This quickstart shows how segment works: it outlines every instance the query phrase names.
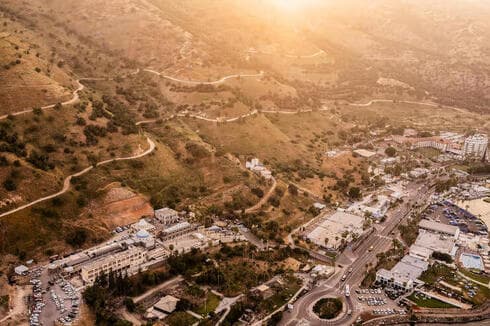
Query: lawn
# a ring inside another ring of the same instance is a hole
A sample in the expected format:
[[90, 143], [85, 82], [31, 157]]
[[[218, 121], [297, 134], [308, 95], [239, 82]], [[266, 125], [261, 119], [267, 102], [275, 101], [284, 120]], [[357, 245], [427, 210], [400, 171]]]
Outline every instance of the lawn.
[[419, 295], [420, 296], [416, 296], [414, 292], [413, 294], [412, 294], [408, 297], [407, 298], [418, 306], [420, 307], [431, 308], [453, 308], [456, 307], [452, 305], [433, 298], [423, 298]]
[[438, 156], [442, 153], [439, 150], [431, 148], [420, 148], [415, 151], [427, 158], [433, 158]]
[[487, 284], [490, 282], [490, 278], [487, 276], [476, 273], [470, 270], [461, 268], [460, 271], [461, 273], [475, 281]]
[[201, 306], [198, 307], [195, 311], [196, 313], [204, 316], [213, 311], [217, 308], [221, 300], [220, 297], [215, 294], [211, 292], [208, 292], [207, 296], [206, 303]]
[[173, 313], [166, 318], [164, 319], [165, 323], [171, 326], [188, 326], [192, 325], [198, 321], [197, 318], [196, 318], [189, 314], [185, 312], [180, 311], [178, 312]]

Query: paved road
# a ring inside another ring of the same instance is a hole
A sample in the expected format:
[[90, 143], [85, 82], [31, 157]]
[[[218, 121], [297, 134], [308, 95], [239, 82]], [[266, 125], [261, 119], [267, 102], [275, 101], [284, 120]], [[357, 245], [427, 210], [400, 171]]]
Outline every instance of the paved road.
[[[431, 102], [421, 102], [417, 101], [401, 100], [396, 100], [396, 103], [400, 103], [411, 104], [427, 106], [432, 107], [438, 107], [452, 109], [459, 112], [463, 113], [467, 113], [469, 111], [466, 109], [457, 107], [449, 106]], [[388, 99], [373, 99], [366, 103], [348, 103], [350, 106], [365, 107], [371, 106], [372, 104], [377, 103], [395, 103], [394, 100]]]
[[181, 79], [166, 75], [163, 74], [154, 70], [148, 69], [144, 69], [143, 71], [155, 74], [163, 78], [177, 82], [182, 83], [196, 85], [215, 85], [223, 83], [228, 80], [230, 79], [243, 78], [248, 78], [261, 77], [265, 74], [262, 70], [259, 74], [235, 74], [226, 76], [214, 81], [203, 81], [187, 80]]
[[[68, 176], [64, 179], [63, 188], [58, 192], [54, 194], [43, 197], [26, 204], [18, 207], [9, 211], [0, 214], [0, 218], [14, 213], [34, 205], [56, 197], [61, 195], [65, 193], [69, 190], [71, 183], [71, 179], [82, 175], [88, 172], [94, 168], [94, 166], [90, 166], [74, 174]], [[110, 163], [116, 161], [131, 160], [140, 158], [149, 154], [156, 148], [155, 143], [147, 136], [147, 141], [149, 145], [149, 149], [144, 152], [140, 154], [128, 157], [121, 157], [107, 160], [99, 162], [95, 165], [96, 167]]]
[[323, 50], [320, 50], [312, 54], [307, 55], [303, 55], [283, 54], [270, 52], [266, 52], [254, 50], [249, 50], [246, 52], [253, 54], [273, 55], [277, 55], [286, 57], [291, 58], [313, 58], [321, 55], [327, 53]]
[[[78, 93], [84, 89], [84, 85], [79, 82], [82, 80], [91, 80], [91, 78], [83, 78], [85, 79], [81, 79], [77, 80], [78, 87], [72, 93], [72, 98], [69, 100], [61, 103], [61, 105], [65, 106], [66, 105], [70, 105], [78, 102], [79, 101], [79, 97]], [[32, 112], [34, 108], [29, 108], [31, 109], [28, 109], [12, 113], [0, 116], [0, 120], [4, 120], [5, 119], [9, 116], [16, 116]], [[50, 104], [52, 105], [47, 105], [40, 108], [43, 110], [53, 108], [58, 104]]]
[[[352, 315], [345, 314], [333, 321], [320, 320], [312, 311], [313, 304], [323, 297], [330, 296], [334, 296], [338, 297], [343, 296], [343, 291], [346, 284], [349, 284], [351, 291], [358, 287], [365, 275], [367, 269], [366, 264], [376, 262], [376, 254], [387, 251], [392, 245], [392, 240], [389, 236], [398, 225], [411, 211], [411, 203], [423, 201], [429, 197], [428, 193], [428, 189], [425, 185], [424, 187], [413, 192], [409, 202], [400, 206], [390, 213], [391, 215], [383, 225], [381, 231], [375, 231], [358, 247], [355, 250], [347, 249], [341, 254], [337, 260], [339, 262], [353, 262], [345, 264], [342, 268], [338, 269], [332, 277], [320, 284], [296, 302], [292, 311], [285, 313], [280, 325], [300, 325], [304, 323], [311, 325], [347, 325], [352, 324], [360, 313], [357, 306], [347, 297], [345, 301], [346, 305], [346, 310], [352, 310]], [[345, 282], [341, 282], [341, 277], [350, 267], [353, 271], [347, 274]]]

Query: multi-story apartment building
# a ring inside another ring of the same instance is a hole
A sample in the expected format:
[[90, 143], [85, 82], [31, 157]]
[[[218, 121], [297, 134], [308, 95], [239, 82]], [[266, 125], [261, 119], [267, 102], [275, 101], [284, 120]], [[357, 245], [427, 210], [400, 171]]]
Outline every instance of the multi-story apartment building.
[[463, 152], [465, 157], [470, 158], [480, 159], [484, 158], [487, 153], [488, 143], [488, 139], [487, 135], [481, 134], [476, 134], [466, 138], [464, 143]]

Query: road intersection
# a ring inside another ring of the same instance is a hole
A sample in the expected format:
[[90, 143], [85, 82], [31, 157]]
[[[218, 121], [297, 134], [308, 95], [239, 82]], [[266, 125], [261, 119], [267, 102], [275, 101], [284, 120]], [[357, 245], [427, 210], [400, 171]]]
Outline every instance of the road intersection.
[[[280, 325], [292, 326], [295, 325], [348, 325], [354, 323], [359, 316], [361, 312], [359, 305], [354, 302], [351, 297], [344, 297], [344, 291], [345, 285], [349, 285], [352, 291], [358, 288], [367, 271], [369, 263], [375, 264], [377, 259], [376, 254], [387, 251], [392, 245], [392, 239], [390, 236], [403, 219], [412, 213], [412, 208], [424, 202], [430, 195], [429, 187], [425, 185], [412, 190], [406, 203], [399, 206], [389, 213], [389, 217], [381, 226], [380, 230], [376, 230], [369, 235], [357, 248], [353, 249], [347, 248], [337, 259], [337, 263], [344, 263], [344, 265], [337, 265], [335, 274], [325, 281], [320, 283], [304, 296], [297, 300], [292, 311], [285, 313]], [[326, 297], [342, 297], [344, 301], [345, 305], [343, 312], [337, 319], [329, 321], [322, 320], [313, 313], [313, 305], [320, 299]], [[345, 281], [341, 281], [342, 275], [346, 275]]]

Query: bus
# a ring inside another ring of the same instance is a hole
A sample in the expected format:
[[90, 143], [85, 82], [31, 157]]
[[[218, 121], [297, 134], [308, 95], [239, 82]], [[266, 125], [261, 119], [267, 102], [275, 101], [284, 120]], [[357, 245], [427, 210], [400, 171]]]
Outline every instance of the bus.
[[345, 287], [345, 296], [348, 297], [350, 296], [350, 288], [348, 284], [346, 284]]

